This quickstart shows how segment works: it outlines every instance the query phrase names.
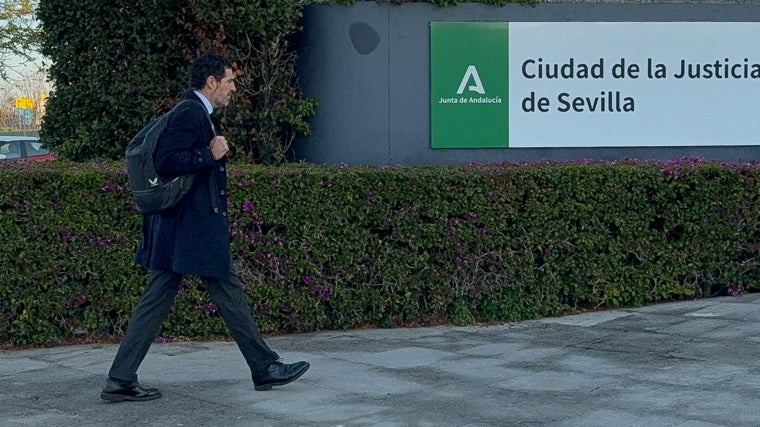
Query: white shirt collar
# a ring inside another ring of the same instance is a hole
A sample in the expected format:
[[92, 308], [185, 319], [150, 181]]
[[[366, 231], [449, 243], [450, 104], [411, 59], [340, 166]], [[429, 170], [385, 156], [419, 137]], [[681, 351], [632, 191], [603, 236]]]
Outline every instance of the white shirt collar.
[[194, 93], [200, 98], [207, 110], [209, 114], [213, 114], [213, 107], [209, 100], [203, 95], [200, 91], [194, 90]]

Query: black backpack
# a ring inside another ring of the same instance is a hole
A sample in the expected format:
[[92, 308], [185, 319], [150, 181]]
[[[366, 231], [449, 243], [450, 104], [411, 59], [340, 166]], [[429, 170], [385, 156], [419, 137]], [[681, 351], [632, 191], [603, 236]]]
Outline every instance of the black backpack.
[[[155, 171], [154, 154], [158, 141], [177, 107], [185, 102], [195, 102], [190, 100], [182, 100], [171, 111], [167, 112], [150, 122], [133, 137], [126, 150], [126, 164], [129, 183], [135, 204], [138, 211], [144, 214], [151, 214], [160, 213], [176, 206], [192, 187], [196, 176], [192, 174], [169, 178], [160, 177]], [[210, 128], [214, 129], [213, 123]]]

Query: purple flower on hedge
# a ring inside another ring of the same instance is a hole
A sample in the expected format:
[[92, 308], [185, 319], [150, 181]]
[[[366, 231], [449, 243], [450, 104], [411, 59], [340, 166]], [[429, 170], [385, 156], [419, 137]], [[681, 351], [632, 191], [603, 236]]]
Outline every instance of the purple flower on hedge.
[[737, 284], [732, 284], [730, 285], [729, 285], [727, 290], [727, 294], [731, 296], [738, 296], [741, 292], [740, 286]]
[[303, 276], [303, 281], [306, 286], [310, 285], [312, 281], [312, 277], [310, 275], [307, 275]]
[[110, 239], [93, 236], [88, 239], [88, 241], [91, 245], [100, 246], [104, 246], [108, 245], [111, 241]]
[[207, 316], [211, 316], [216, 314], [218, 310], [216, 304], [212, 302], [210, 302], [204, 307], [204, 311]]
[[70, 231], [67, 231], [63, 232], [63, 239], [66, 244], [70, 244], [73, 242], [74, 238], [74, 236], [72, 232]]
[[318, 294], [319, 292], [319, 288], [317, 285], [313, 284], [310, 284], [308, 288], [308, 293], [312, 296], [314, 296]]
[[168, 341], [167, 340], [165, 337], [161, 336], [157, 336], [154, 341], [155, 342], [160, 344], [164, 344]]
[[87, 302], [90, 296], [89, 294], [80, 294], [65, 302], [64, 305], [67, 307], [79, 308]]
[[460, 256], [457, 256], [454, 261], [456, 266], [457, 270], [462, 270], [462, 267], [465, 263], [464, 259]]
[[254, 207], [254, 203], [250, 200], [246, 200], [242, 205], [242, 210], [246, 212], [248, 212], [252, 211]]
[[332, 298], [332, 286], [328, 284], [324, 286], [323, 286], [321, 290], [320, 291], [320, 298], [325, 301], [330, 301]]
[[101, 187], [101, 191], [105, 193], [112, 192], [120, 192], [124, 190], [124, 186], [115, 183], [110, 181], [108, 181]]

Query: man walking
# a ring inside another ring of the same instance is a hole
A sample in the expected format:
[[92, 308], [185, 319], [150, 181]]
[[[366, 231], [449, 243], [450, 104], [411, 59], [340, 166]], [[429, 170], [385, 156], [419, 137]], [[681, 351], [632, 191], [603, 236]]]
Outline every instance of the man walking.
[[244, 296], [243, 286], [231, 267], [230, 237], [226, 206], [227, 202], [226, 155], [229, 149], [225, 137], [218, 134], [219, 124], [215, 118], [210, 122], [208, 116], [214, 109], [228, 105], [235, 85], [231, 61], [218, 55], [206, 54], [194, 61], [189, 72], [191, 89], [184, 93], [182, 99], [196, 101], [182, 104], [177, 108], [156, 148], [155, 161], [157, 172], [163, 176], [196, 175], [193, 187], [177, 206], [166, 212], [144, 216], [142, 239], [135, 256], [135, 263], [150, 269], [149, 281], [139, 302], [133, 313], [101, 394], [101, 398], [108, 401], [144, 401], [163, 397], [158, 389], [141, 387], [137, 378], [137, 371], [173, 303], [183, 276], [187, 274], [199, 276], [207, 292], [213, 300], [250, 368], [255, 390], [266, 390], [295, 381], [309, 369], [308, 362], [285, 364], [278, 361], [279, 357], [264, 341]]

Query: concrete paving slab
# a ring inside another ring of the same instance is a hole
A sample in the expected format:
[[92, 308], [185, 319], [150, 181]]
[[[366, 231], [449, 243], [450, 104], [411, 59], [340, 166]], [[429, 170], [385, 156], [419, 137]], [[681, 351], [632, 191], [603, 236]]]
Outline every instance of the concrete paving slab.
[[254, 391], [250, 375], [236, 345], [231, 342], [185, 342], [154, 344], [139, 371], [141, 382], [161, 389], [165, 397], [151, 402], [109, 404], [98, 398], [117, 345], [107, 344], [0, 351], [0, 426], [330, 426], [644, 426], [707, 427], [760, 425], [760, 315], [760, 297], [753, 295], [678, 302], [490, 326], [333, 331], [272, 337], [266, 341], [288, 361], [308, 360], [313, 367], [297, 382], [265, 392]]

